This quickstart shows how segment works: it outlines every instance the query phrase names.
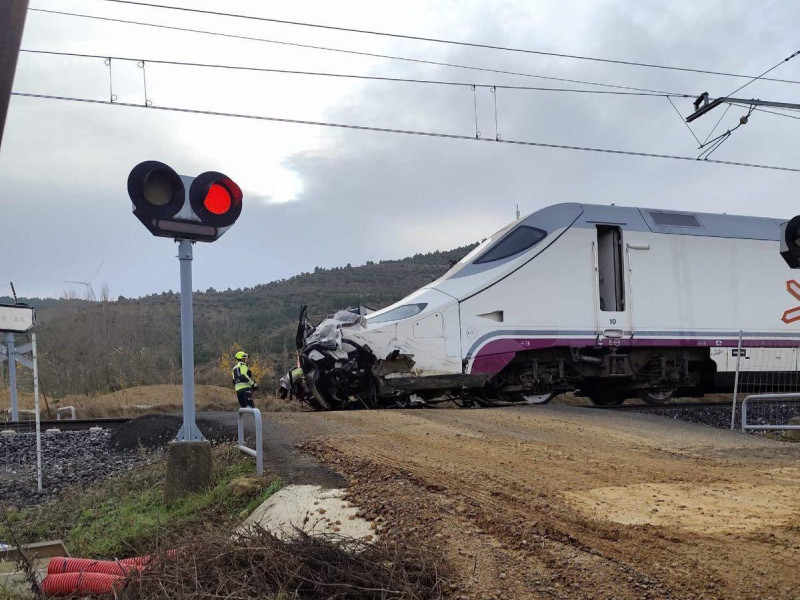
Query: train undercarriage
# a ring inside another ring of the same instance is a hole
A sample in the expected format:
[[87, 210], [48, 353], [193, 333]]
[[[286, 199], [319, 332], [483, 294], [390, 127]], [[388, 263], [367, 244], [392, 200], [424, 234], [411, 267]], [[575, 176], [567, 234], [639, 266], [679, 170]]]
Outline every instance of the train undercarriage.
[[638, 397], [649, 403], [663, 403], [674, 395], [699, 396], [713, 388], [715, 364], [710, 358], [708, 348], [687, 348], [561, 347], [521, 352], [495, 376], [481, 374], [427, 375], [416, 369], [413, 355], [393, 352], [380, 361], [370, 348], [347, 337], [347, 319], [354, 321], [359, 317], [343, 311], [337, 315], [345, 324], [337, 323], [327, 334], [308, 336], [315, 328], [302, 322], [298, 332], [298, 347], [304, 375], [303, 389], [297, 397], [317, 410], [330, 410], [426, 406], [444, 402], [453, 402], [460, 406], [503, 406], [519, 404], [544, 404], [560, 393], [572, 392], [599, 405], [621, 404], [626, 398]]

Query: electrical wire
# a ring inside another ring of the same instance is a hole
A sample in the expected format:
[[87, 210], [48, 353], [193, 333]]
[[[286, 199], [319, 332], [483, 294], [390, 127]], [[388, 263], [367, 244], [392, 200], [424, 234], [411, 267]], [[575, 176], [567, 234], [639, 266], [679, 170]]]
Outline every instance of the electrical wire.
[[[304, 27], [393, 38], [467, 47], [563, 58], [629, 66], [742, 78], [753, 78], [754, 76], [734, 73], [640, 62], [552, 52], [461, 41], [380, 31], [344, 27], [242, 14], [150, 3], [133, 0], [100, 0], [107, 2], [194, 13], [199, 14], [235, 18]], [[786, 83], [800, 83], [800, 81], [764, 78], [765, 80]], [[754, 78], [762, 78], [765, 73]]]
[[[20, 49], [20, 52], [36, 54], [108, 60], [117, 60], [189, 67], [210, 68], [295, 75], [314, 76], [379, 81], [467, 87], [476, 87], [532, 91], [569, 92], [580, 93], [654, 97], [670, 97], [666, 94], [647, 92], [634, 92], [603, 90], [594, 90], [570, 88], [553, 88], [529, 86], [520, 86], [466, 82], [373, 76], [324, 72], [281, 69], [250, 66], [204, 63], [154, 59], [146, 59], [129, 57], [27, 49]], [[680, 94], [673, 97], [692, 98], [692, 95]]]
[[698, 145], [702, 146], [702, 144], [695, 134], [691, 127], [685, 120], [669, 96], [666, 97], [672, 107], [675, 111], [681, 121], [686, 127], [689, 131], [693, 138], [697, 141]]
[[800, 173], [800, 169], [788, 167], [709, 159], [700, 160], [694, 157], [582, 146], [569, 145], [519, 140], [487, 138], [476, 138], [470, 135], [453, 134], [418, 130], [387, 128], [350, 124], [285, 118], [248, 114], [175, 107], [135, 104], [91, 99], [19, 92], [12, 92], [12, 96], [105, 105], [118, 107], [141, 108], [178, 113], [236, 118], [293, 124], [335, 128], [340, 129], [423, 136], [424, 137], [485, 142], [514, 145], [590, 152], [706, 163]]
[[689, 96], [689, 94], [629, 86], [550, 76], [514, 71], [424, 59], [419, 59], [394, 55], [375, 53], [294, 42], [199, 29], [92, 15], [45, 9], [29, 8], [29, 11], [128, 24], [182, 32], [194, 33], [294, 47], [376, 58], [452, 68], [465, 69], [491, 73], [526, 77], [570, 83], [589, 85], [674, 96]]
[[[755, 107], [753, 111], [756, 111], [783, 117], [794, 119], [800, 119], [800, 116], [792, 115], [777, 111], [765, 109], [759, 107]], [[751, 105], [747, 105], [736, 103], [734, 103], [738, 106], [747, 107]]]
[[800, 49], [772, 67], [763, 72], [762, 74], [754, 77], [749, 81], [727, 95], [727, 96], [731, 96], [736, 93], [758, 80], [762, 79], [767, 80], [769, 79], [762, 77], [778, 67], [791, 60], [800, 54]]

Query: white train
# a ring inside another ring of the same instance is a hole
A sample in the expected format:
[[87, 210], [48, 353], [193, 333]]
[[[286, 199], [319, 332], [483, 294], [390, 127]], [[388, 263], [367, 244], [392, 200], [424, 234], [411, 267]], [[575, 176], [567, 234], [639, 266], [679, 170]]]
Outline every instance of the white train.
[[722, 366], [720, 349], [736, 349], [740, 331], [749, 332], [749, 341], [766, 348], [797, 348], [800, 336], [800, 292], [796, 275], [779, 256], [780, 220], [775, 219], [640, 208], [567, 203], [550, 206], [514, 222], [488, 238], [440, 278], [387, 308], [366, 315], [344, 310], [314, 327], [302, 312], [297, 341], [310, 404], [319, 409], [391, 406], [449, 398], [468, 403], [546, 402], [555, 394], [571, 390], [599, 404], [612, 404], [637, 395], [650, 402], [660, 402], [677, 393], [696, 396], [731, 384], [728, 353]]

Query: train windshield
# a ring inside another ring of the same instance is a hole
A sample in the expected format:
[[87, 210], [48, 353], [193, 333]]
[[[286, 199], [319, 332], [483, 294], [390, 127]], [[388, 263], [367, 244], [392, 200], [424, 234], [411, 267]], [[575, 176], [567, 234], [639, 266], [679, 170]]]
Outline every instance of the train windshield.
[[582, 214], [583, 210], [580, 204], [572, 203], [565, 203], [546, 207], [522, 219], [511, 223], [481, 243], [444, 274], [442, 279], [464, 276], [483, 271], [516, 259], [538, 245], [550, 234], [568, 227]]
[[524, 225], [515, 228], [485, 252], [481, 256], [474, 260], [474, 264], [483, 264], [511, 257], [524, 251], [532, 247], [547, 236], [547, 232], [537, 228]]

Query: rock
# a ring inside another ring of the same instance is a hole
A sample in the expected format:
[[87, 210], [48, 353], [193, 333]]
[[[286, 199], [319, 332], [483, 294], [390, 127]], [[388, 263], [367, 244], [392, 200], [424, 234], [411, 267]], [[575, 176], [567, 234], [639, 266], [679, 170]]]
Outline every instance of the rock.
[[25, 506], [50, 501], [63, 489], [76, 485], [85, 485], [119, 471], [126, 471], [143, 462], [149, 461], [152, 454], [135, 451], [115, 451], [110, 448], [111, 431], [102, 429], [98, 432], [80, 431], [65, 431], [55, 435], [42, 435], [42, 451], [46, 461], [43, 476], [43, 490], [40, 495], [36, 489], [36, 437], [34, 432], [19, 433], [12, 436], [0, 435], [0, 455], [8, 461], [0, 462], [0, 503], [5, 508], [12, 506]]
[[263, 488], [263, 482], [260, 478], [252, 476], [241, 476], [230, 481], [227, 485], [230, 491], [234, 496], [241, 497], [253, 497], [260, 493]]
[[[798, 441], [800, 441], [800, 430], [784, 430], [784, 436], [788, 439]], [[789, 425], [800, 425], [800, 417], [793, 417], [788, 420]]]

